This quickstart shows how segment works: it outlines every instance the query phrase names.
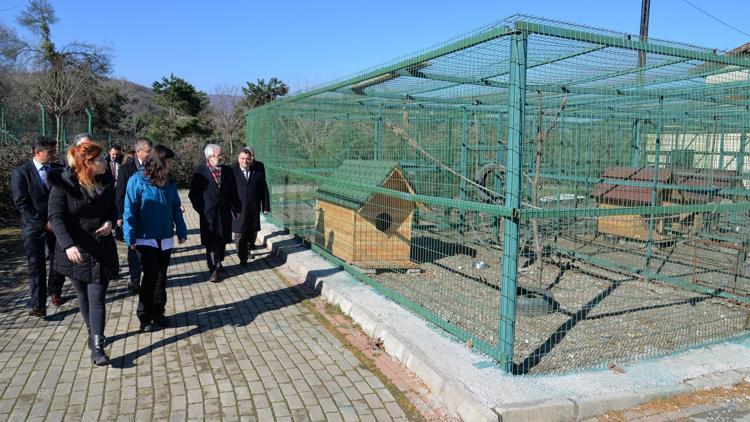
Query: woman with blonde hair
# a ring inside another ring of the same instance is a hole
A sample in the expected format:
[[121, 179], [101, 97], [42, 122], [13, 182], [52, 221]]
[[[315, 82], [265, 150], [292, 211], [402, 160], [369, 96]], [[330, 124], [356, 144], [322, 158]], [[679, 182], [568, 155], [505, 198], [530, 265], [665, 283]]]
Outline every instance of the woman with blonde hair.
[[56, 237], [55, 266], [57, 271], [70, 278], [77, 294], [81, 315], [88, 329], [89, 335], [88, 341], [92, 363], [100, 366], [109, 364], [109, 358], [104, 351], [105, 297], [109, 281], [117, 277], [119, 266], [115, 242], [111, 230], [117, 215], [114, 202], [115, 193], [113, 179], [105, 174], [106, 166], [102, 147], [92, 142], [84, 142], [70, 147], [67, 156], [70, 167], [49, 173], [48, 179], [52, 187], [48, 206], [49, 220]]

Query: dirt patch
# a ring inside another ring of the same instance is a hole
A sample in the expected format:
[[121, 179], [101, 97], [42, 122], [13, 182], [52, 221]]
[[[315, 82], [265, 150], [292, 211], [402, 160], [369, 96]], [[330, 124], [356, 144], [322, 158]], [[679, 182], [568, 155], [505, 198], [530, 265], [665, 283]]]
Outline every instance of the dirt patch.
[[733, 386], [700, 391], [695, 393], [681, 395], [655, 400], [625, 411], [617, 411], [609, 412], [597, 418], [598, 422], [617, 422], [633, 420], [654, 416], [663, 418], [662, 420], [685, 419], [693, 412], [689, 411], [696, 408], [717, 405], [724, 407], [729, 405], [746, 409], [750, 409], [750, 383], [744, 382]]

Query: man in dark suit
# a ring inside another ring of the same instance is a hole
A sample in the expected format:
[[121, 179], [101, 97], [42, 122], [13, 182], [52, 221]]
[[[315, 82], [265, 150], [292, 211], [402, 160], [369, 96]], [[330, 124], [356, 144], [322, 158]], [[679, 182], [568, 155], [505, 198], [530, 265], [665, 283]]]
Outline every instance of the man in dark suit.
[[252, 258], [252, 252], [248, 253], [248, 245], [251, 251], [255, 244], [257, 233], [260, 229], [260, 211], [267, 215], [270, 210], [269, 193], [263, 163], [255, 160], [253, 148], [246, 148], [240, 151], [237, 164], [232, 168], [237, 186], [237, 191], [241, 204], [241, 212], [233, 219], [232, 230], [235, 235], [235, 241], [241, 265], [247, 265], [248, 258]]
[[122, 147], [118, 144], [114, 144], [109, 150], [106, 159], [106, 173], [110, 175], [114, 180], [116, 189], [119, 175], [119, 170], [122, 164]]
[[189, 196], [192, 206], [198, 213], [200, 217], [200, 226], [201, 244], [205, 246], [207, 262], [210, 274], [209, 281], [214, 282], [220, 282], [221, 263], [224, 258], [226, 244], [231, 241], [232, 227], [232, 213], [237, 213], [241, 207], [237, 193], [235, 180], [231, 168], [222, 164], [221, 148], [215, 144], [208, 144], [203, 151], [207, 161], [200, 164], [193, 170]]
[[[132, 175], [142, 170], [143, 164], [151, 150], [153, 144], [148, 139], [140, 138], [135, 141], [135, 153], [132, 159], [119, 166], [117, 180], [115, 201], [118, 214], [117, 226], [118, 230], [122, 230], [122, 218], [124, 211], [124, 201], [126, 188], [128, 181]], [[129, 280], [128, 287], [132, 292], [137, 292], [140, 286], [141, 274], [141, 267], [137, 252], [131, 248], [128, 248], [128, 256]]]
[[[46, 137], [39, 137], [33, 146], [32, 159], [13, 170], [11, 178], [11, 187], [14, 204], [21, 213], [22, 219], [22, 239], [28, 262], [29, 282], [31, 297], [29, 303], [29, 315], [37, 317], [46, 317], [46, 305], [48, 291], [52, 296], [52, 304], [58, 306], [62, 303], [61, 292], [64, 281], [64, 276], [54, 271], [55, 238], [48, 221], [48, 209], [49, 187], [47, 180], [48, 172], [63, 167], [56, 162], [57, 141]], [[45, 247], [49, 258], [49, 273], [45, 267]]]

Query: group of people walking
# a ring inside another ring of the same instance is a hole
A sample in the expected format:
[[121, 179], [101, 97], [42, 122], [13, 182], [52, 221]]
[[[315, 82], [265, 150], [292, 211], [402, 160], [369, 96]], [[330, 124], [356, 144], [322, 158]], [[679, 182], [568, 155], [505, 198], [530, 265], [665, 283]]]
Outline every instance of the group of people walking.
[[[67, 277], [75, 289], [81, 316], [88, 330], [88, 343], [93, 364], [106, 365], [110, 362], [105, 350], [105, 300], [109, 282], [119, 277], [119, 262], [115, 237], [120, 238], [128, 249], [129, 289], [138, 292], [137, 314], [141, 332], [150, 332], [172, 325], [165, 313], [167, 301], [167, 275], [176, 232], [177, 244], [184, 244], [188, 235], [176, 182], [169, 172], [175, 153], [164, 145], [154, 145], [147, 139], [137, 139], [131, 158], [123, 163], [120, 146], [114, 146], [107, 152], [87, 134], [80, 134], [66, 153], [65, 165], [56, 162], [56, 141], [41, 136], [34, 142], [31, 160], [13, 170], [11, 182], [14, 203], [21, 213], [23, 246], [27, 255], [30, 293], [29, 316], [40, 317], [47, 316], [47, 297], [51, 296], [51, 305], [61, 306], [63, 283]], [[246, 266], [260, 226], [260, 212], [270, 212], [269, 196], [263, 163], [254, 160], [254, 150], [243, 148], [234, 167], [224, 166], [221, 148], [213, 143], [204, 148], [205, 160], [193, 169], [189, 195], [191, 206], [199, 213], [201, 244], [205, 247], [209, 282], [221, 282], [226, 245], [235, 237], [240, 263]]]

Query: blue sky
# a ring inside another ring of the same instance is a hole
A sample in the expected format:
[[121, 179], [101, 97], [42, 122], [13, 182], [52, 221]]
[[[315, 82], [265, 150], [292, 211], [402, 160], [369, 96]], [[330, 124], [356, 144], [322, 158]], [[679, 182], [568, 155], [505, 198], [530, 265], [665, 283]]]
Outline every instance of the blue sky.
[[[636, 34], [639, 30], [641, 0], [522, 1], [518, 0], [477, 1], [473, 0], [434, 1], [253, 1], [131, 0], [125, 1], [51, 0], [61, 21], [53, 29], [54, 40], [59, 46], [75, 39], [109, 47], [113, 55], [114, 75], [150, 86], [152, 82], [173, 73], [209, 93], [222, 84], [240, 86], [248, 81], [275, 76], [287, 82], [294, 91], [315, 86], [425, 48], [516, 13], [522, 13]], [[750, 37], [717, 22], [681, 0], [652, 0], [649, 36], [727, 50], [749, 41]], [[689, 0], [694, 4], [743, 32], [750, 33], [750, 0]], [[15, 25], [15, 16], [25, 7], [25, 0], [0, 0], [0, 22]]]

